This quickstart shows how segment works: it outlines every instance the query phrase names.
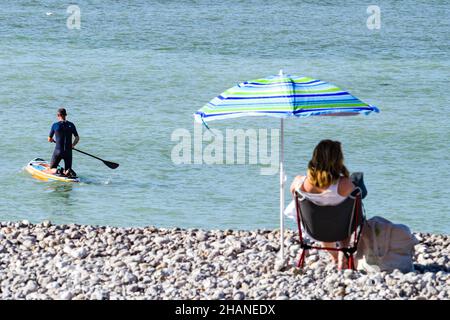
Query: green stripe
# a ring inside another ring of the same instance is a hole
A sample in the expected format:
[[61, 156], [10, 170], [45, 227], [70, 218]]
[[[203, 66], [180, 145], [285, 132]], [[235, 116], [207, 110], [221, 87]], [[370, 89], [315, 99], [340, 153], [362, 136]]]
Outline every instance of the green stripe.
[[[233, 93], [231, 89], [226, 91], [221, 95], [223, 96], [227, 95], [227, 97], [238, 96], [259, 96], [282, 95], [286, 93], [287, 92], [292, 93], [290, 90], [282, 91], [273, 91], [269, 92], [269, 91], [247, 92], [244, 91], [234, 92]], [[320, 93], [327, 93], [340, 92], [338, 91], [346, 92], [338, 88], [330, 88], [332, 89], [314, 90], [294, 90], [293, 93], [295, 94], [305, 94], [309, 93], [313, 94]]]
[[312, 81], [317, 79], [315, 79], [307, 77], [303, 77], [298, 79], [294, 79], [287, 77], [283, 77], [285, 78], [266, 79], [261, 79], [251, 80], [247, 82], [256, 82], [264, 84], [268, 84], [280, 82], [292, 81], [296, 83], [302, 83]]

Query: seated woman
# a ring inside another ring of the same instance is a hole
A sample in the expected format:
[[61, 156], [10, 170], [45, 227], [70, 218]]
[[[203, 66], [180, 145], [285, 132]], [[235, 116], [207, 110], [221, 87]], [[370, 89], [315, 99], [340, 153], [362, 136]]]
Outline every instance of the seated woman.
[[[324, 205], [331, 206], [336, 205], [345, 200], [355, 187], [350, 179], [348, 171], [344, 164], [344, 159], [340, 141], [322, 140], [315, 148], [313, 152], [312, 158], [309, 162], [306, 176], [296, 176], [290, 187], [291, 194], [297, 190], [309, 200], [318, 205]], [[329, 251], [334, 261], [340, 269], [346, 264], [342, 252]], [[326, 247], [335, 247], [335, 243], [325, 242], [321, 244]], [[339, 244], [343, 246], [347, 246], [349, 238]]]

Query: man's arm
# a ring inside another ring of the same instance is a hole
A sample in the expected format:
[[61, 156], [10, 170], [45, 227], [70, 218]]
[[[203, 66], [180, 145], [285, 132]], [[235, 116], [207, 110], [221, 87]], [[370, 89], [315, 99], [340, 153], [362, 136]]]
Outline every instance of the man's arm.
[[80, 139], [78, 133], [76, 129], [76, 127], [73, 123], [73, 132], [72, 132], [75, 137], [75, 138], [72, 144], [72, 148], [74, 148], [79, 141]]
[[80, 139], [79, 140], [79, 136], [75, 136], [75, 138], [72, 144], [72, 148], [75, 148], [76, 144], [78, 143]]
[[53, 138], [55, 132], [54, 127], [54, 125], [52, 125], [48, 138], [48, 142], [52, 142], [51, 143], [55, 142], [55, 140]]

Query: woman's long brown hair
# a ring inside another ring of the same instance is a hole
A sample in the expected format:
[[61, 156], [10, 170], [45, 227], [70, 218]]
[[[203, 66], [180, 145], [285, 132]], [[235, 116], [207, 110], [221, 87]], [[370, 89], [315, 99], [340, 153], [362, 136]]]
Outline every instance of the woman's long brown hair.
[[321, 188], [326, 188], [337, 182], [340, 176], [349, 177], [349, 173], [344, 164], [344, 159], [340, 141], [322, 140], [314, 149], [312, 158], [309, 162], [307, 171], [309, 180], [314, 186]]

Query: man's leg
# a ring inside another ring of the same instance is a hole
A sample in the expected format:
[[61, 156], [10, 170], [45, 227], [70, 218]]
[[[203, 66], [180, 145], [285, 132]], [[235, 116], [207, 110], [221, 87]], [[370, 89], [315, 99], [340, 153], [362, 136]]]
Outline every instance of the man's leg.
[[64, 154], [64, 166], [65, 164], [64, 173], [65, 175], [69, 175], [70, 172], [72, 168], [72, 152], [67, 152], [69, 153]]
[[57, 168], [59, 164], [62, 159], [61, 154], [58, 152], [54, 151], [52, 156], [50, 164], [50, 168], [48, 171], [48, 172], [53, 174], [56, 173], [57, 169]]

